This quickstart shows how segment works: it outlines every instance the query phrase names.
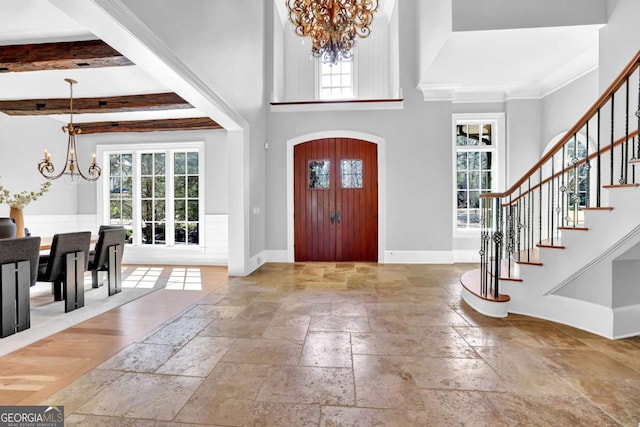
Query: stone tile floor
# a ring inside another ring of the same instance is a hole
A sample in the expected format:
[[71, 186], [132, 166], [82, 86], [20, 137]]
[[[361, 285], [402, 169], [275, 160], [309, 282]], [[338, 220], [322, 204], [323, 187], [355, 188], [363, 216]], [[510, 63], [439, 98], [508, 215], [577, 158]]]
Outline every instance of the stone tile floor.
[[460, 299], [459, 276], [472, 265], [297, 264], [268, 264], [247, 278], [236, 278], [43, 402], [65, 406], [68, 426], [338, 426], [511, 426], [515, 425], [570, 426], [640, 425], [640, 337], [613, 342], [566, 326], [522, 316], [494, 319], [477, 314]]

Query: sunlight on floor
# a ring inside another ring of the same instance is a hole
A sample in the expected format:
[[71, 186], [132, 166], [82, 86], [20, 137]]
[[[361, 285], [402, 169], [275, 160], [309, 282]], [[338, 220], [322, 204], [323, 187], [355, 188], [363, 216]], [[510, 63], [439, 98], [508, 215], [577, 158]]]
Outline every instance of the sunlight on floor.
[[163, 270], [163, 268], [146, 267], [137, 267], [122, 283], [122, 288], [153, 288], [158, 281]]
[[173, 268], [171, 275], [165, 287], [167, 290], [202, 290], [202, 282], [200, 270], [196, 268]]

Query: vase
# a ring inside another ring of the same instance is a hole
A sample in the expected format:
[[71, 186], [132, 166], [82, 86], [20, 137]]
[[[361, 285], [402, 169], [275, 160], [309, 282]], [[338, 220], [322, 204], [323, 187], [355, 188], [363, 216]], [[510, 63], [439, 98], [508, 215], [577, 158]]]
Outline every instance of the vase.
[[23, 209], [12, 207], [10, 209], [10, 217], [15, 224], [16, 230], [15, 237], [25, 237], [25, 231], [23, 213]]
[[12, 238], [16, 237], [16, 226], [13, 222], [11, 218], [7, 217], [2, 217], [0, 220], [0, 238]]

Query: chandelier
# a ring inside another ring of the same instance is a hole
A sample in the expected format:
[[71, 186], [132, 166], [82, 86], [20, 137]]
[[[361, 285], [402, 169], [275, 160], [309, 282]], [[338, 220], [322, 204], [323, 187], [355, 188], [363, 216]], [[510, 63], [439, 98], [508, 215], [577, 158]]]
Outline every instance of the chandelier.
[[286, 0], [290, 20], [295, 27], [296, 34], [300, 36], [309, 36], [312, 40], [312, 56], [320, 58], [335, 65], [342, 59], [348, 59], [352, 57], [356, 36], [366, 38], [371, 32], [370, 28], [374, 13], [378, 7], [378, 0]]
[[68, 124], [62, 127], [62, 131], [68, 133], [68, 141], [65, 165], [60, 172], [56, 173], [55, 167], [51, 161], [51, 155], [45, 147], [44, 158], [38, 165], [38, 171], [46, 178], [50, 180], [58, 179], [63, 175], [69, 175], [72, 181], [79, 177], [89, 181], [95, 181], [101, 176], [101, 169], [96, 163], [96, 156], [94, 152], [91, 163], [86, 174], [82, 172], [77, 160], [77, 154], [75, 138], [77, 134], [81, 134], [81, 128], [77, 127], [73, 122], [73, 85], [78, 82], [68, 78], [64, 80], [70, 84], [70, 120]]

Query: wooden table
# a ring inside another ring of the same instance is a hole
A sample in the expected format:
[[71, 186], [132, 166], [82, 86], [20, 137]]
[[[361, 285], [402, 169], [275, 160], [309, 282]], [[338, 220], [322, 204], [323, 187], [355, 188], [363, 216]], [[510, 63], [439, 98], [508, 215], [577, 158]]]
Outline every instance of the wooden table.
[[[46, 237], [41, 237], [40, 249], [41, 251], [46, 250], [50, 250], [52, 244], [53, 238], [52, 236], [48, 236]], [[92, 235], [91, 238], [91, 245], [95, 244], [98, 240], [98, 235]]]

